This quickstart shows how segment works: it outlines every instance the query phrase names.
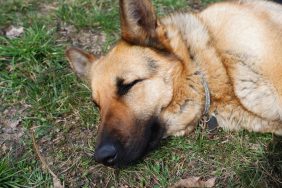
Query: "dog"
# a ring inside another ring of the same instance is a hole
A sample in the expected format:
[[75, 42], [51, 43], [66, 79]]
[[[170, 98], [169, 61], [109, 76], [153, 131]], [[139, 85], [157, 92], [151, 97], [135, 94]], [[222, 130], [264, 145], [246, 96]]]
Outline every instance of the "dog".
[[120, 10], [121, 38], [107, 55], [98, 58], [89, 53], [73, 47], [66, 50], [66, 56], [71, 66], [78, 76], [87, 81], [91, 87], [93, 101], [100, 110], [101, 122], [98, 128], [98, 133], [94, 157], [96, 161], [108, 166], [118, 167], [127, 165], [142, 157], [148, 151], [156, 147], [162, 138], [172, 135], [176, 136], [189, 135], [201, 121], [207, 126], [220, 127], [230, 130], [246, 129], [250, 131], [282, 135], [282, 6], [273, 2], [260, 0], [254, 1], [220, 2], [210, 6], [199, 13], [177, 13], [158, 19], [150, 0], [120, 0]]

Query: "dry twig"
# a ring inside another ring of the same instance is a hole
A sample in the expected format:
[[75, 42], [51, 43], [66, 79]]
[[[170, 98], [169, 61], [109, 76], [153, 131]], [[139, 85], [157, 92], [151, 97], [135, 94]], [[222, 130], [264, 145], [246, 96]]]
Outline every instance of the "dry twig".
[[36, 142], [36, 140], [34, 134], [34, 129], [31, 129], [31, 133], [33, 145], [36, 153], [38, 157], [42, 164], [42, 168], [45, 169], [47, 169], [50, 174], [52, 175], [53, 181], [53, 187], [56, 188], [64, 188], [64, 184], [62, 185], [59, 179], [55, 173], [51, 170], [47, 163], [45, 159], [40, 153], [39, 148]]

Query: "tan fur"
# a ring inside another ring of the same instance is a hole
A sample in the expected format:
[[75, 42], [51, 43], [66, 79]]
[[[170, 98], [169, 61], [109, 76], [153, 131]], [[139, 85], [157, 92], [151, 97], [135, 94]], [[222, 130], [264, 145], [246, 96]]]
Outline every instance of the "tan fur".
[[[211, 95], [211, 104], [210, 113], [215, 113], [221, 127], [232, 130], [246, 129], [250, 131], [263, 132], [269, 132], [282, 135], [282, 6], [271, 2], [259, 1], [246, 1], [219, 3], [213, 5], [198, 14], [178, 13], [157, 20], [152, 7], [148, 0], [140, 1], [142, 9], [149, 16], [150, 20], [141, 22], [136, 18], [142, 18], [143, 14], [131, 17], [132, 12], [131, 7], [135, 1], [121, 1], [122, 39], [107, 55], [96, 60], [89, 58], [90, 65], [88, 75], [93, 93], [93, 99], [101, 106], [102, 129], [106, 126], [125, 132], [124, 139], [133, 136], [129, 130], [134, 128], [134, 119], [148, 120], [151, 116], [158, 116], [166, 127], [166, 135], [181, 135], [188, 134], [193, 130], [203, 115], [205, 98], [204, 88], [198, 71], [202, 72], [207, 81]], [[116, 96], [116, 78], [123, 78], [125, 83], [130, 83], [139, 78], [143, 81], [133, 86], [125, 96]], [[71, 64], [76, 64], [75, 59], [67, 52]]]
[[[212, 109], [217, 111], [217, 115], [220, 125], [228, 129], [237, 130], [241, 127], [251, 131], [281, 133], [282, 129], [281, 122], [281, 101], [282, 49], [282, 38], [281, 21], [282, 11], [281, 6], [266, 2], [255, 2], [251, 3], [222, 3], [214, 5], [210, 7], [198, 15], [179, 14], [163, 20], [167, 24], [187, 23], [178, 26], [184, 37], [190, 47], [190, 52], [195, 58], [195, 63], [204, 71], [209, 83], [212, 96]], [[274, 8], [273, 12], [268, 10], [269, 7]], [[267, 9], [263, 8], [267, 5]], [[272, 17], [273, 20], [268, 19]]]

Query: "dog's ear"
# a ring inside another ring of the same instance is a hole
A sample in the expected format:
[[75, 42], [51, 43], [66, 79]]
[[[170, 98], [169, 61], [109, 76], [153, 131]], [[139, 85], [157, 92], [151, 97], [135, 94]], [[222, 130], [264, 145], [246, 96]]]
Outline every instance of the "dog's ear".
[[157, 17], [154, 11], [154, 9], [150, 0], [120, 0], [120, 12], [121, 26], [122, 38], [127, 41], [134, 44], [141, 45], [153, 45], [157, 44], [158, 40], [157, 34], [156, 30], [158, 26], [158, 22]]
[[184, 62], [188, 62], [187, 51], [188, 51], [186, 45], [182, 39], [181, 35], [177, 29], [172, 26], [173, 25], [164, 27], [158, 19], [155, 13], [151, 0], [119, 0], [120, 4], [120, 10], [121, 26], [122, 38], [128, 42], [134, 44], [143, 46], [147, 46], [151, 47], [174, 54], [177, 58]]
[[67, 58], [69, 62], [71, 67], [78, 76], [83, 79], [88, 79], [88, 75], [90, 68], [91, 64], [95, 61], [96, 58], [91, 54], [83, 51], [77, 48], [72, 47], [68, 49], [67, 49], [65, 53]]

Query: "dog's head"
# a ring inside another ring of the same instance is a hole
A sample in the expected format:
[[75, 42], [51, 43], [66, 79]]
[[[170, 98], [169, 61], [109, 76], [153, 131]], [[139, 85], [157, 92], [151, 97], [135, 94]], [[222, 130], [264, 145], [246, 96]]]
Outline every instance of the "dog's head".
[[177, 80], [177, 75], [184, 74], [185, 70], [185, 61], [188, 61], [187, 55], [187, 49], [177, 32], [172, 27], [168, 33], [169, 26], [165, 28], [156, 17], [152, 6], [149, 0], [120, 0], [121, 30], [121, 40], [111, 50], [107, 55], [99, 58], [75, 48], [68, 49], [66, 53], [68, 59], [75, 72], [80, 76], [88, 80], [91, 86], [93, 100], [100, 109], [101, 121], [98, 131], [98, 136], [95, 154], [95, 160], [106, 165], [121, 166], [134, 161], [144, 155], [145, 152], [156, 146], [164, 134], [166, 121], [160, 115], [168, 108], [176, 94], [174, 80]]

